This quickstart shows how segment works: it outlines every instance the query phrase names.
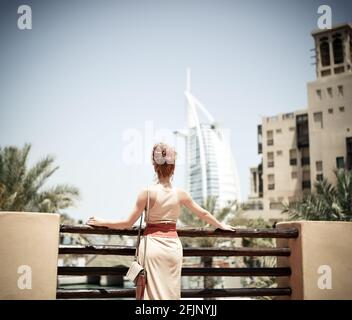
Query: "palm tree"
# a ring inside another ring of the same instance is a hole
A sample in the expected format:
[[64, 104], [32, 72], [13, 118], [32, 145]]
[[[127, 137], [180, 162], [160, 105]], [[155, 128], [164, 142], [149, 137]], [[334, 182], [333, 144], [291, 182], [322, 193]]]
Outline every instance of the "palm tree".
[[72, 206], [79, 197], [79, 191], [76, 187], [65, 184], [58, 185], [44, 189], [44, 185], [59, 167], [54, 165], [54, 158], [51, 156], [46, 156], [36, 163], [31, 168], [27, 168], [27, 162], [29, 153], [31, 148], [31, 144], [25, 144], [22, 150], [14, 146], [7, 146], [3, 148], [0, 147], [0, 211], [24, 211], [45, 212], [54, 213]]
[[[205, 205], [201, 206], [215, 216], [219, 221], [224, 221], [228, 217], [229, 213], [234, 211], [234, 206], [238, 203], [235, 201], [229, 201], [225, 207], [221, 208], [217, 208], [217, 203], [218, 197], [213, 196], [209, 196], [206, 201]], [[225, 241], [220, 239], [212, 237], [197, 237], [193, 238], [189, 238], [183, 239], [183, 243], [186, 248], [192, 246], [205, 248], [210, 247], [217, 247], [220, 243]], [[180, 216], [180, 221], [184, 224], [188, 226], [193, 226], [199, 228], [203, 228], [207, 226], [207, 223], [194, 215], [189, 213], [188, 209], [183, 207], [182, 212]], [[204, 288], [214, 288], [220, 281], [218, 277], [204, 276]], [[212, 267], [213, 263], [213, 256], [201, 256], [201, 262], [204, 267]]]
[[320, 181], [316, 181], [315, 184], [316, 192], [306, 195], [302, 200], [289, 203], [284, 203], [283, 213], [288, 213], [290, 218], [294, 220], [302, 219], [307, 220], [321, 220], [344, 221], [352, 221], [352, 170], [339, 169], [334, 171], [336, 178], [336, 185], [331, 184], [327, 179]]

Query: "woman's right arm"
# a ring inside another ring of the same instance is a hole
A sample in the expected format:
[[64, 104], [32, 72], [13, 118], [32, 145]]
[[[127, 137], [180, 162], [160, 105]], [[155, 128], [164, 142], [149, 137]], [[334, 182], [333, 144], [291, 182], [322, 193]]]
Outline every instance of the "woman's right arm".
[[92, 226], [108, 227], [106, 228], [116, 229], [120, 229], [131, 228], [141, 215], [146, 205], [147, 201], [147, 190], [143, 189], [139, 194], [136, 201], [135, 206], [133, 210], [130, 215], [126, 219], [114, 221], [105, 220], [92, 217], [85, 223]]
[[225, 230], [235, 231], [235, 228], [229, 225], [223, 223], [218, 220], [208, 211], [203, 208], [195, 202], [189, 194], [189, 193], [183, 190], [179, 190], [180, 203], [190, 210], [191, 211], [201, 219], [212, 225], [217, 228], [219, 228]]

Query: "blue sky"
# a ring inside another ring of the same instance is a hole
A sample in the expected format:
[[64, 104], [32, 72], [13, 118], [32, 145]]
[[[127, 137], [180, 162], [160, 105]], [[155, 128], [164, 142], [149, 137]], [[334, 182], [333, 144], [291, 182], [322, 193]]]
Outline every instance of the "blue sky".
[[[32, 143], [31, 163], [48, 153], [54, 155], [60, 168], [52, 178], [51, 183], [70, 183], [80, 188], [83, 197], [76, 207], [68, 211], [73, 217], [85, 219], [92, 215], [113, 219], [126, 217], [132, 209], [139, 189], [153, 181], [153, 171], [149, 161], [150, 147], [166, 132], [172, 132], [186, 127], [185, 100], [183, 93], [186, 85], [186, 67], [192, 68], [192, 91], [223, 126], [230, 131], [230, 140], [241, 180], [242, 197], [247, 197], [249, 190], [249, 167], [258, 164], [256, 129], [261, 117], [306, 108], [306, 83], [315, 78], [312, 54], [313, 40], [310, 34], [317, 26], [319, 4], [331, 5], [333, 24], [352, 21], [352, 1], [278, 0], [227, 1], [223, 0], [137, 1], [65, 1], [46, 1], [0, 1], [0, 145]], [[20, 4], [30, 4], [33, 16], [33, 29], [22, 31], [17, 28], [17, 9]], [[132, 141], [126, 140], [132, 133], [139, 150], [130, 162], [126, 162], [123, 156]], [[176, 169], [175, 184], [183, 187], [184, 167], [181, 163]], [[182, 158], [182, 144], [178, 144], [179, 152]], [[171, 143], [177, 143], [173, 138], [165, 138]]]

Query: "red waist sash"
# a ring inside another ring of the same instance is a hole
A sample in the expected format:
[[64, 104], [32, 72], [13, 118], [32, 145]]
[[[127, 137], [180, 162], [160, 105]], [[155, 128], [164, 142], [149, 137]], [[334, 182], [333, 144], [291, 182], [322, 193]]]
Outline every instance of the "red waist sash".
[[151, 224], [147, 224], [147, 225], [143, 233], [143, 235], [150, 235], [164, 237], [169, 237], [174, 238], [178, 237], [177, 231], [176, 228], [176, 223], [153, 223]]

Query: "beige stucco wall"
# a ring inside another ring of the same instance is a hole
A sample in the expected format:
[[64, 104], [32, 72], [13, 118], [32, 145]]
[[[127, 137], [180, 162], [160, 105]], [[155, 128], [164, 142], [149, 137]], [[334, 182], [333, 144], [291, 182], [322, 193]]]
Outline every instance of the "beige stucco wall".
[[[309, 221], [302, 222], [281, 222], [277, 224], [276, 228], [285, 228], [296, 227], [299, 231], [299, 237], [296, 239], [277, 239], [277, 247], [291, 247], [291, 257], [282, 257], [278, 259], [278, 266], [290, 266], [293, 274], [289, 277], [279, 278], [279, 286], [284, 286], [289, 285], [292, 289], [292, 294], [291, 299], [297, 300], [298, 299], [310, 300], [315, 299], [352, 299], [352, 222]], [[331, 288], [328, 286], [331, 280]]]
[[0, 212], [0, 299], [56, 299], [58, 249], [59, 239], [59, 214], [34, 213], [14, 212]]
[[[297, 139], [296, 116], [308, 113], [307, 109], [301, 109], [294, 112], [285, 113], [281, 113], [273, 117], [262, 117], [262, 145], [263, 173], [262, 177], [263, 181], [263, 206], [265, 211], [276, 210], [270, 207], [270, 203], [276, 202], [283, 203], [302, 196], [302, 180], [303, 168], [301, 164], [301, 153], [297, 146]], [[290, 149], [297, 151], [297, 162], [294, 166], [290, 164]], [[268, 175], [274, 175], [274, 182], [275, 186], [274, 190], [269, 190], [269, 186]], [[273, 152], [274, 167], [268, 167], [268, 153]], [[273, 145], [268, 145], [268, 131], [273, 131]], [[296, 177], [292, 178], [292, 173], [296, 173]]]
[[[311, 181], [315, 180], [317, 174], [322, 173], [325, 178], [332, 182], [336, 181], [333, 170], [336, 169], [336, 157], [343, 157], [346, 164], [346, 137], [352, 137], [352, 73], [333, 76], [309, 82], [307, 86], [308, 100], [309, 128], [310, 150], [310, 163]], [[323, 123], [323, 128], [314, 122], [314, 113], [322, 111]], [[318, 173], [316, 166], [316, 161], [322, 161], [323, 171]], [[338, 94], [338, 86], [343, 86], [343, 95]], [[327, 93], [328, 87], [332, 89], [332, 98]], [[321, 98], [317, 97], [316, 90], [321, 90]], [[340, 111], [339, 107], [344, 107], [344, 112]], [[327, 110], [332, 109], [333, 113], [331, 115]]]

